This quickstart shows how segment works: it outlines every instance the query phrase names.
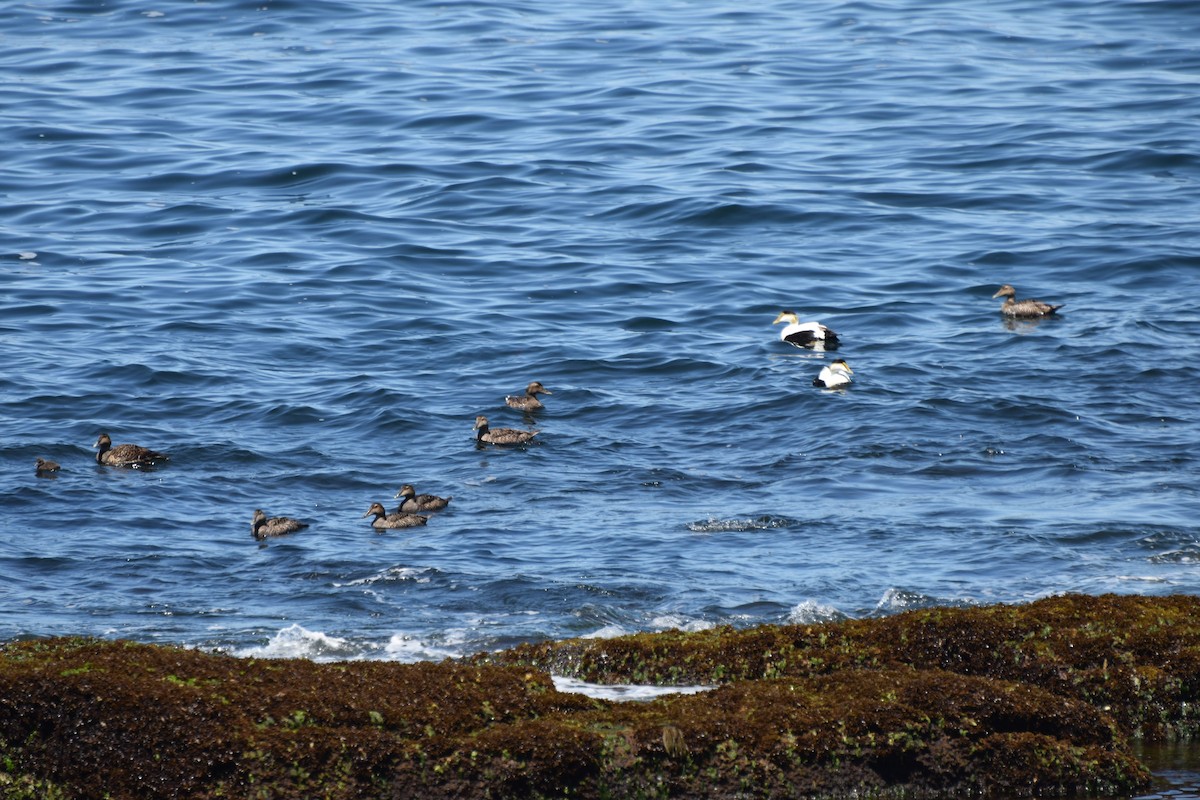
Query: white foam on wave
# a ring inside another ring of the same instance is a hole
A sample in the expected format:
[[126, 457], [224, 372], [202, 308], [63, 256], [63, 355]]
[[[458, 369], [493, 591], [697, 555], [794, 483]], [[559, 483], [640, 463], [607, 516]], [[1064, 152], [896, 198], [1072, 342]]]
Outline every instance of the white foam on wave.
[[710, 690], [716, 687], [701, 685], [675, 686], [659, 686], [628, 684], [595, 684], [568, 677], [552, 675], [552, 680], [556, 689], [561, 692], [576, 693], [604, 700], [645, 702], [669, 694], [694, 694]]
[[590, 639], [607, 639], [614, 638], [625, 635], [630, 632], [621, 626], [613, 624], [610, 624], [590, 633], [584, 634], [579, 638]]
[[415, 583], [429, 583], [430, 579], [427, 568], [407, 567], [391, 567], [379, 573], [362, 578], [355, 579], [344, 583], [336, 582], [332, 585], [336, 587], [361, 586], [368, 586], [382, 582], [392, 582], [411, 581]]
[[765, 515], [757, 517], [740, 519], [723, 519], [712, 517], [704, 520], [687, 523], [686, 528], [693, 532], [704, 533], [745, 532], [793, 527], [797, 521], [788, 518]]
[[651, 619], [649, 625], [650, 629], [655, 631], [676, 630], [687, 632], [694, 632], [706, 630], [713, 628], [715, 624], [707, 620], [689, 618], [679, 614], [664, 614]]
[[445, 631], [442, 642], [438, 644], [410, 635], [398, 633], [392, 635], [383, 650], [384, 657], [391, 660], [409, 663], [424, 661], [439, 661], [449, 658], [458, 658], [464, 655], [464, 645], [468, 642], [465, 633], [452, 631]]
[[848, 619], [849, 615], [845, 614], [833, 606], [818, 603], [812, 600], [805, 600], [792, 608], [787, 617], [787, 622], [791, 624], [813, 624], [837, 620]]
[[356, 660], [368, 657], [371, 649], [369, 645], [353, 642], [348, 639], [329, 635], [319, 631], [311, 631], [298, 624], [293, 624], [280, 630], [264, 645], [248, 647], [234, 653], [238, 656], [260, 658], [302, 658], [316, 661], [329, 660]]

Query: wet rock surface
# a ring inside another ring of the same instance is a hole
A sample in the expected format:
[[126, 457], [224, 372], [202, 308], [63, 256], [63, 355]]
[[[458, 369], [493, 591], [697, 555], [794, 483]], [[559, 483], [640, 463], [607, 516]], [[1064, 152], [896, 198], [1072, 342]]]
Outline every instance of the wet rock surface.
[[[994, 796], [1129, 795], [1147, 787], [1150, 776], [1133, 755], [1132, 740], [1190, 739], [1197, 728], [1193, 709], [1200, 686], [1200, 601], [1190, 597], [1067, 596], [1022, 605], [916, 611], [881, 619], [541, 643], [455, 662], [413, 664], [250, 659], [120, 641], [57, 639], [9, 643], [0, 650], [0, 798], [235, 798], [794, 797], [956, 797], [968, 792]], [[714, 684], [712, 691], [638, 703], [606, 701], [554, 690], [549, 671], [594, 681]]]

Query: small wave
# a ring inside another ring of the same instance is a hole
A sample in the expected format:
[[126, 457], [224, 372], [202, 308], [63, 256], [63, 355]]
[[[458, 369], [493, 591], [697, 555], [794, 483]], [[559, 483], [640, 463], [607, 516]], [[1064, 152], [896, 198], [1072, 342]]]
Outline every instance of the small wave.
[[812, 600], [807, 600], [798, 604], [791, 609], [787, 617], [787, 623], [792, 624], [798, 624], [803, 625], [849, 619], [849, 615], [845, 614], [833, 606], [818, 603]]
[[886, 590], [875, 606], [875, 611], [880, 614], [892, 614], [910, 610], [921, 609], [933, 607], [968, 607], [976, 604], [968, 600], [944, 598], [892, 587]]
[[311, 631], [298, 624], [292, 624], [276, 633], [265, 645], [249, 647], [233, 653], [239, 657], [276, 658], [282, 659], [301, 658], [319, 661], [358, 659], [365, 657], [370, 650], [368, 646], [318, 631]]
[[793, 527], [799, 524], [798, 521], [785, 517], [780, 517], [769, 515], [763, 515], [758, 517], [738, 519], [720, 519], [712, 517], [706, 520], [687, 523], [688, 530], [699, 533], [746, 532], [751, 531]]

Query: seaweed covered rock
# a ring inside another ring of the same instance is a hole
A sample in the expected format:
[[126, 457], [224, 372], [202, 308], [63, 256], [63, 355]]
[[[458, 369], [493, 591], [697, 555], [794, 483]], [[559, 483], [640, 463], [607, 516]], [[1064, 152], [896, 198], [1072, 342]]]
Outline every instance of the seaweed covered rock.
[[[78, 639], [19, 642], [0, 647], [0, 798], [384, 798], [669, 797], [756, 798], [797, 797], [1127, 794], [1146, 788], [1150, 776], [1131, 753], [1128, 738], [1135, 731], [1182, 730], [1197, 688], [1196, 635], [1187, 617], [1200, 609], [1188, 598], [1056, 598], [1027, 606], [929, 610], [890, 618], [829, 624], [650, 635], [526, 646], [462, 663], [414, 664], [242, 659], [178, 648]], [[714, 680], [709, 693], [669, 695], [649, 703], [608, 702], [556, 691], [542, 667], [620, 681]]]
[[1030, 604], [917, 610], [883, 618], [808, 625], [761, 626], [743, 630], [721, 628], [693, 633], [670, 632], [633, 635], [610, 640], [584, 639], [523, 645], [501, 653], [477, 655], [476, 663], [520, 664], [601, 683], [631, 681], [668, 685], [695, 683], [711, 684], [787, 676], [816, 676], [850, 669], [896, 667], [938, 669], [1029, 684], [1090, 703], [1111, 713], [1127, 733], [1147, 738], [1193, 738], [1200, 730], [1200, 598], [1188, 596], [1161, 597], [1068, 595], [1048, 598]]

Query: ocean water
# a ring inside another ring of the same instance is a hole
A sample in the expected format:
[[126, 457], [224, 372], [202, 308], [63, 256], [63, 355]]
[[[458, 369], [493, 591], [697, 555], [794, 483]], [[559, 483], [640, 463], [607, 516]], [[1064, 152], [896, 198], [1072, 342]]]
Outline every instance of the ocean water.
[[[1164, 594], [1200, 592], [1200, 357], [1200, 13], [1183, 0], [897, 2], [495, 2], [31, 0], [0, 9], [0, 356], [0, 640], [80, 633], [265, 655], [412, 660], [458, 655], [549, 638], [881, 615], [928, 605], [1022, 602], [1059, 592]], [[362, 514], [406, 483], [454, 500], [422, 528], [375, 533]], [[832, 326], [843, 340], [835, 355], [787, 346], [771, 321], [784, 308]], [[156, 470], [99, 467], [91, 447], [100, 431], [171, 454]], [[992, 295], [1001, 283], [1064, 307], [1056, 319], [1006, 323]], [[542, 432], [526, 447], [476, 446], [475, 415]], [[249, 533], [258, 507], [310, 523], [300, 534], [258, 542]], [[846, 390], [820, 391], [810, 381], [835, 356], [852, 364], [856, 382]], [[534, 379], [551, 389], [543, 411], [522, 415], [502, 402]], [[62, 463], [55, 477], [34, 476], [35, 456]]]

